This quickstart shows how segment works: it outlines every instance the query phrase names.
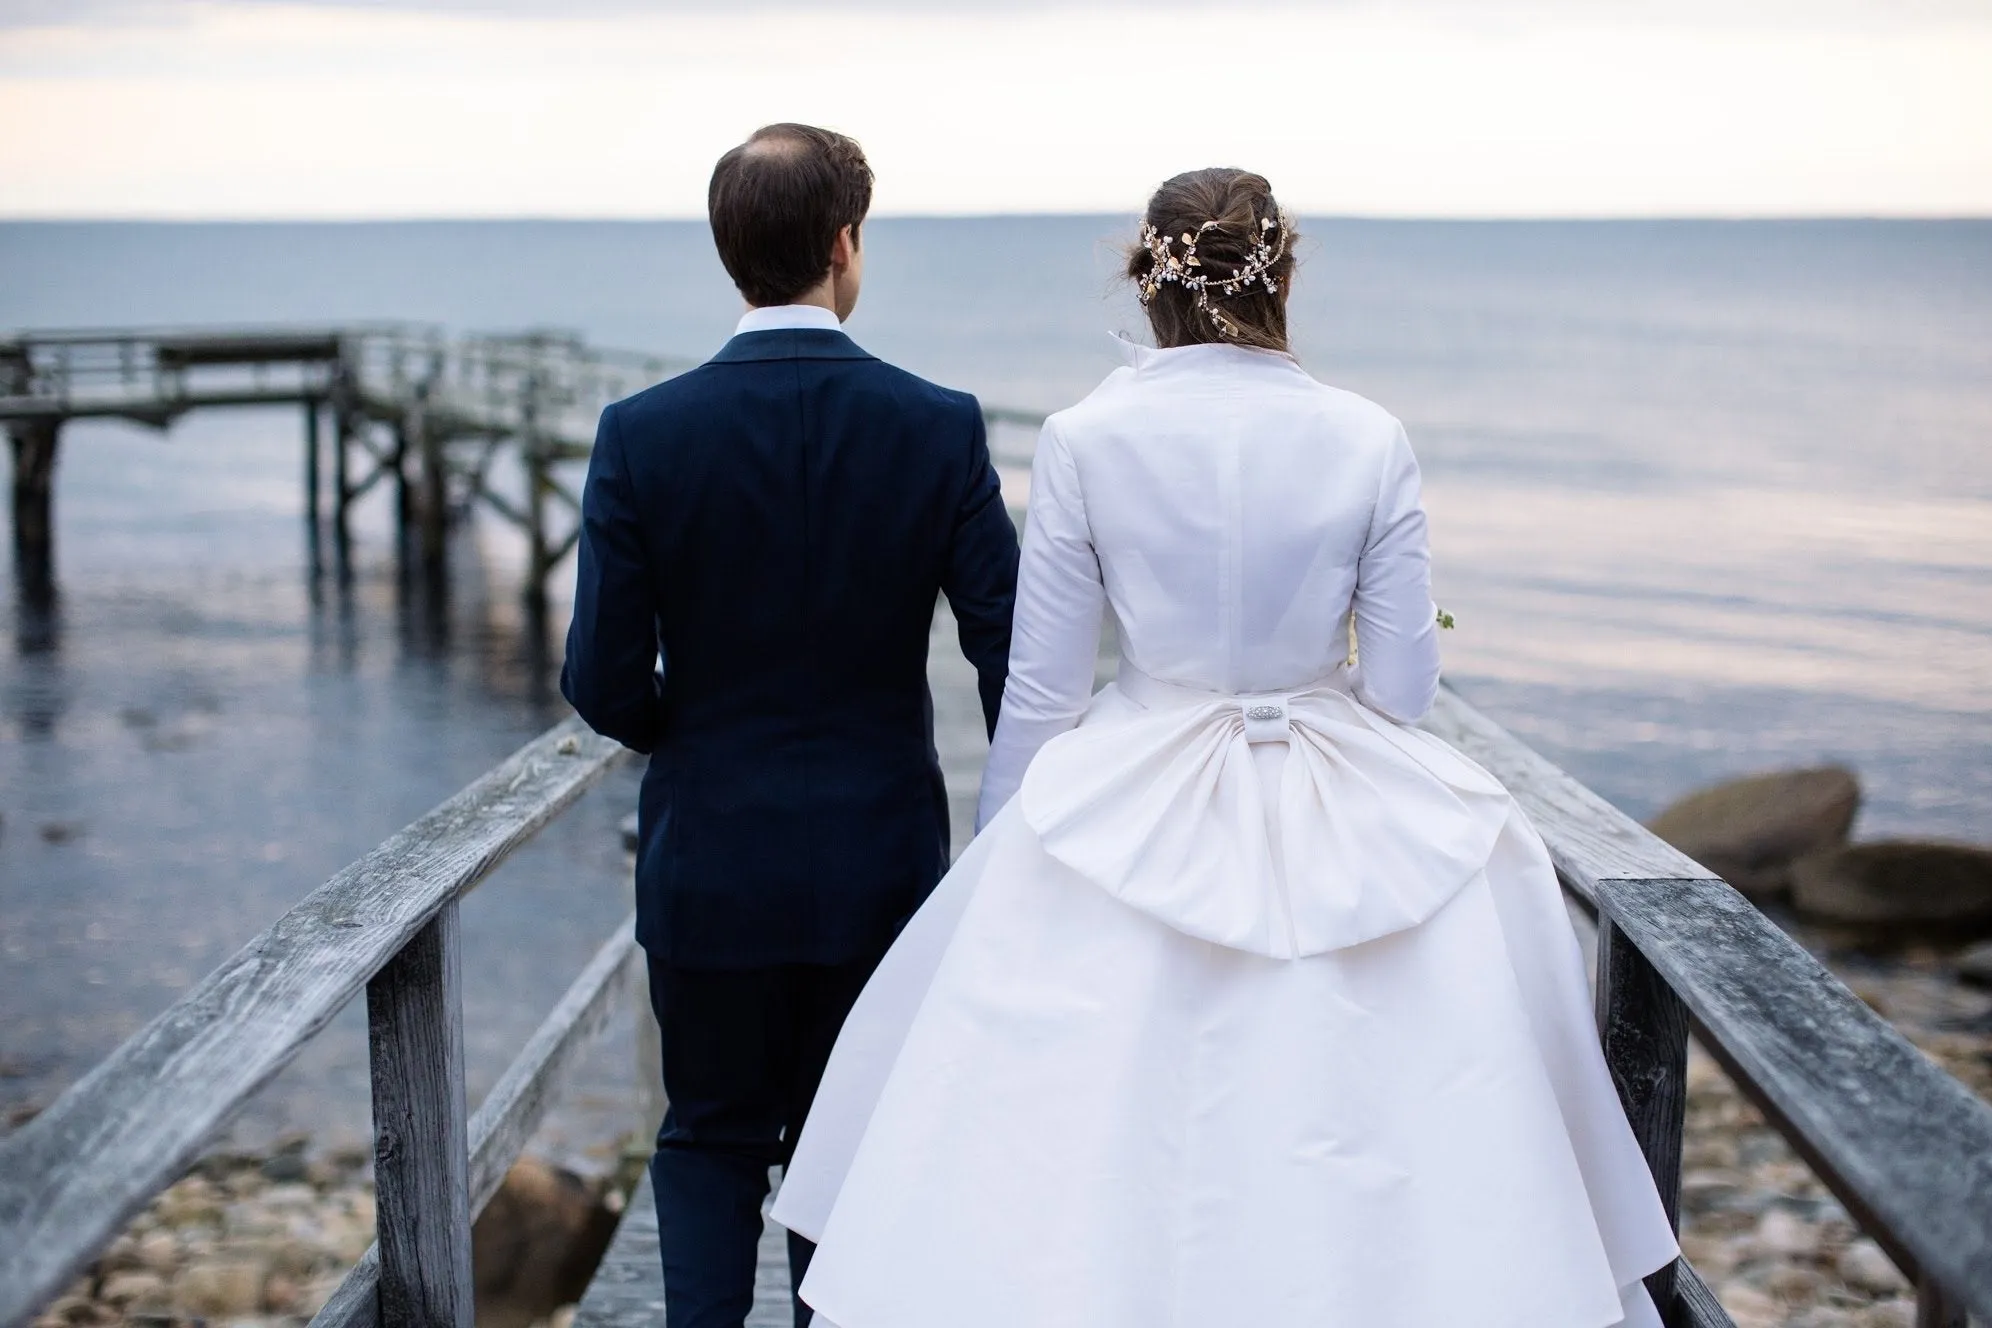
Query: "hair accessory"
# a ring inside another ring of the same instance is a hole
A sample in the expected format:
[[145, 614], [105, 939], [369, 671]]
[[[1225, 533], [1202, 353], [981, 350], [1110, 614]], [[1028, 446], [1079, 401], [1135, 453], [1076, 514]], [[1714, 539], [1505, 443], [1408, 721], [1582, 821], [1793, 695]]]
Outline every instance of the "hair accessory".
[[1146, 307], [1164, 282], [1174, 282], [1192, 294], [1195, 307], [1207, 315], [1223, 335], [1236, 336], [1239, 326], [1211, 304], [1213, 292], [1220, 298], [1233, 296], [1260, 281], [1268, 293], [1276, 293], [1279, 287], [1269, 272], [1285, 255], [1291, 224], [1283, 208], [1273, 217], [1258, 218], [1256, 238], [1242, 265], [1229, 277], [1213, 278], [1197, 270], [1204, 266], [1196, 251], [1204, 233], [1221, 225], [1217, 219], [1204, 221], [1195, 231], [1185, 231], [1175, 238], [1163, 234], [1152, 224], [1144, 223], [1140, 240], [1154, 261], [1137, 287], [1138, 299]]

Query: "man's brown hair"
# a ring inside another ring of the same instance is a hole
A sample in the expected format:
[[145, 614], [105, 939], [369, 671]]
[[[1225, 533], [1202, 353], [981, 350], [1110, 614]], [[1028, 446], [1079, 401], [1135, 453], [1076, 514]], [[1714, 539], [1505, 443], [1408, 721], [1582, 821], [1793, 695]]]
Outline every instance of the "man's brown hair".
[[764, 127], [721, 157], [711, 177], [708, 195], [709, 219], [719, 255], [730, 277], [749, 304], [763, 307], [790, 303], [820, 283], [829, 272], [835, 238], [842, 227], [851, 226], [854, 244], [871, 202], [873, 175], [859, 144], [845, 135], [807, 125], [783, 123]]

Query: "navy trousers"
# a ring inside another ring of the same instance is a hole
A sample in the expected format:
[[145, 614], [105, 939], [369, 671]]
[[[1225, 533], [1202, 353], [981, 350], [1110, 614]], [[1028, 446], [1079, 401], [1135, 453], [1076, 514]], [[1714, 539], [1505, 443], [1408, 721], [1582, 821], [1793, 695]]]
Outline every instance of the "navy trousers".
[[[770, 1169], [787, 1163], [843, 1021], [882, 956], [882, 951], [856, 962], [836, 965], [793, 964], [748, 969], [700, 970], [649, 960], [650, 996], [662, 1034], [663, 1081], [669, 1104], [650, 1167], [658, 1215], [668, 1328], [740, 1328], [752, 1307], [757, 1257]], [[793, 1287], [799, 1287], [814, 1246], [791, 1232], [788, 1249]], [[795, 1328], [806, 1328], [811, 1316], [798, 1297], [794, 1302]]]

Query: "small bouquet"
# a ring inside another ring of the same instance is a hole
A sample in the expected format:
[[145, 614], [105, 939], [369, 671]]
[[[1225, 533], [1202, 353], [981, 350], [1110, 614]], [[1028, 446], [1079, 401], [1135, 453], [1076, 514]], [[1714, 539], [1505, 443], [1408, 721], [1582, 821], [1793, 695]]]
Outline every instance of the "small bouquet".
[[[1351, 613], [1348, 620], [1348, 653], [1345, 663], [1347, 667], [1353, 668], [1357, 665], [1359, 657], [1355, 616]], [[1435, 604], [1435, 620], [1438, 628], [1442, 630], [1453, 630], [1456, 624], [1453, 615]]]

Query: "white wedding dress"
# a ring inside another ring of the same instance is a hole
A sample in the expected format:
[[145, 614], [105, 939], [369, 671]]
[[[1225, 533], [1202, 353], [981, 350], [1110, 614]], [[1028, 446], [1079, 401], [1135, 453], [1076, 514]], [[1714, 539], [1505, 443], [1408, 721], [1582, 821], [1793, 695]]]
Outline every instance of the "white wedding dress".
[[[1418, 473], [1401, 425], [1374, 404], [1315, 382], [1289, 357], [1223, 345], [1147, 351], [1045, 427], [1034, 465], [1008, 687], [983, 786], [981, 832], [887, 956], [847, 1022], [773, 1211], [780, 1223], [820, 1243], [801, 1292], [825, 1325], [886, 1328], [1658, 1328], [1640, 1279], [1676, 1256], [1673, 1235], [1599, 1054], [1581, 955], [1542, 842], [1498, 782], [1439, 740], [1409, 726], [1434, 700], [1439, 666]], [[1111, 605], [1122, 653], [1118, 683], [1091, 695], [1101, 615]], [[1351, 613], [1361, 660], [1347, 664]]]

